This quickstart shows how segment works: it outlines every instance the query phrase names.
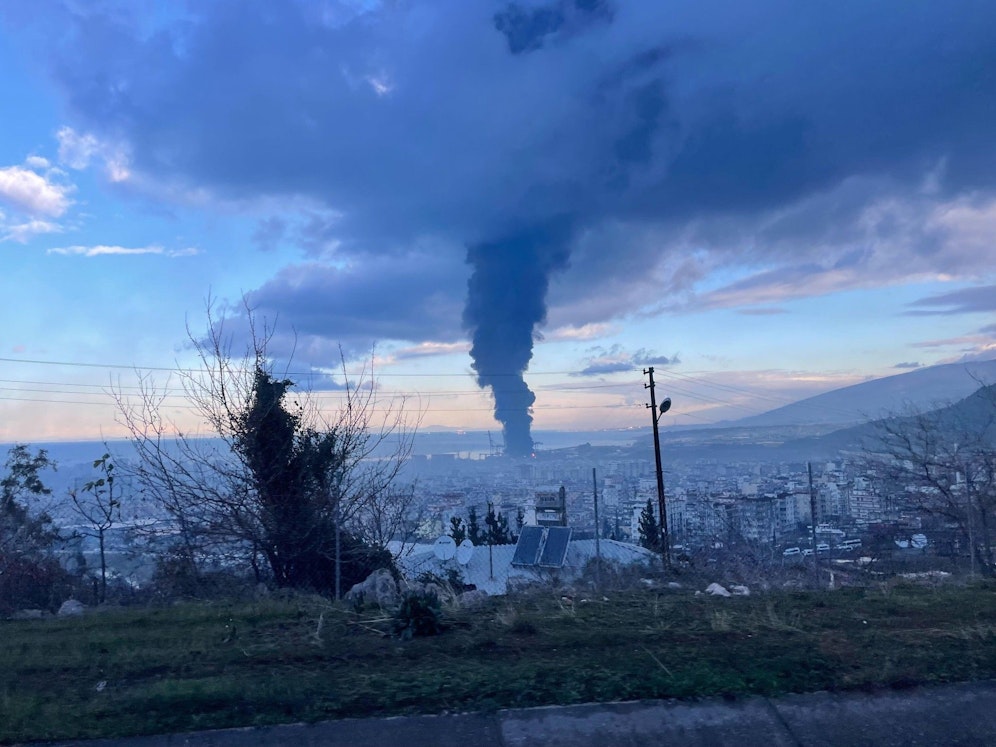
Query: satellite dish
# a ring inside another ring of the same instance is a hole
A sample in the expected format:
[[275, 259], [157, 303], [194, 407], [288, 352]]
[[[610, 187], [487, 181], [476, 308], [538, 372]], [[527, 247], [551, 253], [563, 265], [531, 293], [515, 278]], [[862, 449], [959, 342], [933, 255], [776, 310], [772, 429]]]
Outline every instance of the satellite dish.
[[452, 537], [447, 535], [443, 535], [438, 538], [434, 544], [434, 553], [437, 559], [445, 561], [453, 558], [456, 552], [456, 544]]
[[473, 543], [468, 539], [464, 539], [456, 549], [456, 558], [458, 563], [462, 565], [467, 565], [473, 555], [475, 547]]
[[659, 408], [660, 414], [662, 415], [667, 412], [670, 408], [672, 403], [670, 397], [667, 397], [660, 403]]

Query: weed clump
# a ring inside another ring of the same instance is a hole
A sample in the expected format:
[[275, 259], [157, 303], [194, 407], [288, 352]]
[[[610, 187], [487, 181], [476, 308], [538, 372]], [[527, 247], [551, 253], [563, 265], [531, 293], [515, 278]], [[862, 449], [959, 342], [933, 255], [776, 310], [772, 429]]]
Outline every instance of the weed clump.
[[436, 593], [432, 591], [413, 591], [405, 595], [398, 610], [392, 615], [392, 633], [404, 640], [410, 640], [415, 637], [432, 636], [443, 632], [441, 604]]

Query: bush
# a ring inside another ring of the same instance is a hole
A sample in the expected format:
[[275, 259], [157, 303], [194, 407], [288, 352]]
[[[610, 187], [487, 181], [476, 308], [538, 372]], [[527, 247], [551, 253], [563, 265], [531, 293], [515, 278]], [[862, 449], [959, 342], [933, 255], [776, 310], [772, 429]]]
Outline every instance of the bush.
[[0, 613], [8, 614], [19, 609], [34, 608], [55, 611], [63, 601], [73, 595], [74, 585], [74, 577], [60, 565], [56, 559], [49, 557], [38, 558], [20, 557], [0, 554]]
[[255, 591], [256, 585], [248, 575], [234, 570], [217, 568], [203, 569], [199, 567], [197, 561], [188, 554], [174, 548], [157, 557], [155, 570], [146, 590], [147, 594], [153, 599], [160, 601], [173, 601], [183, 599], [234, 599], [251, 597]]
[[432, 592], [411, 592], [405, 595], [398, 610], [393, 616], [392, 632], [403, 640], [410, 640], [415, 637], [437, 635], [443, 631], [441, 604], [436, 594]]

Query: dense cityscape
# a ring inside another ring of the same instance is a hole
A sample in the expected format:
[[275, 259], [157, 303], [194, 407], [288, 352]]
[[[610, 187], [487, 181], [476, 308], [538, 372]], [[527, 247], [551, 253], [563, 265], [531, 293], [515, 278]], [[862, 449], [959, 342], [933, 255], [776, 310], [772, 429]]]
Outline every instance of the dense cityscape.
[[[649, 500], [657, 511], [657, 489], [652, 451], [641, 459], [606, 448], [583, 447], [539, 454], [529, 461], [490, 456], [479, 459], [457, 459], [448, 454], [416, 459], [422, 514], [416, 534], [427, 541], [447, 530], [451, 516], [466, 516], [471, 506], [482, 515], [490, 503], [514, 526], [520, 511], [528, 524], [535, 523], [536, 495], [565, 488], [567, 523], [578, 537], [595, 536], [595, 493], [597, 489], [600, 515], [599, 536], [631, 542], [639, 542], [639, 519]], [[697, 551], [749, 545], [774, 551], [796, 547], [812, 521], [810, 488], [807, 463], [719, 463], [712, 459], [670, 463], [665, 469], [666, 503], [671, 541], [680, 548]], [[884, 490], [877, 475], [858, 456], [813, 465], [813, 497], [816, 503], [818, 525], [839, 530], [841, 534], [827, 532], [827, 537], [861, 537], [888, 528], [901, 541], [923, 530], [923, 518], [904, 505], [899, 491]]]

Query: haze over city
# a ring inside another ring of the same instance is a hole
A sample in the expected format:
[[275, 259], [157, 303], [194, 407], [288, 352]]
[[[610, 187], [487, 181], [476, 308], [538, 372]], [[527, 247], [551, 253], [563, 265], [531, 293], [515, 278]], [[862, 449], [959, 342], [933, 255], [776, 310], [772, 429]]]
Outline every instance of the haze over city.
[[107, 389], [134, 393], [140, 371], [162, 383], [179, 422], [195, 422], [170, 370], [199, 365], [187, 333], [204, 334], [206, 297], [232, 332], [246, 330], [242, 298], [277, 330], [269, 345], [277, 363], [331, 406], [342, 400], [341, 352], [353, 380], [371, 359], [384, 397], [406, 396], [426, 427], [502, 430], [493, 413], [496, 395], [505, 427], [529, 439], [529, 407], [535, 429], [575, 430], [648, 426], [643, 369], [653, 365], [659, 385], [675, 402], [662, 425], [694, 425], [744, 417], [848, 384], [941, 363], [996, 356], [996, 167], [996, 7], [988, 3], [845, 2], [818, 6], [780, 2], [381, 2], [312, 3], [14, 2], [0, 8], [0, 234], [5, 322], [0, 345], [0, 441], [66, 440], [122, 436]]

